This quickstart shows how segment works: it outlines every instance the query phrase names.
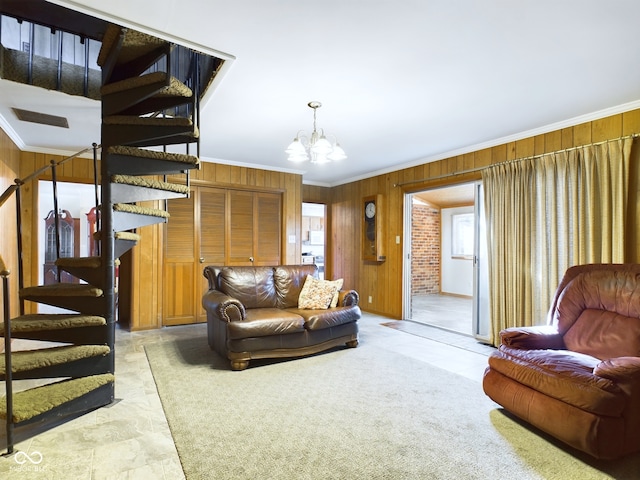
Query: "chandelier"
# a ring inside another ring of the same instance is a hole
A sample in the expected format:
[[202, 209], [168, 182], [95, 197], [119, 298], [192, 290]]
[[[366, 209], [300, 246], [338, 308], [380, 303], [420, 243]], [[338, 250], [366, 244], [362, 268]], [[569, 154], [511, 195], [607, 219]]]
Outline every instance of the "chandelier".
[[319, 164], [346, 159], [347, 157], [344, 151], [340, 146], [335, 138], [332, 144], [325, 136], [323, 129], [318, 130], [316, 126], [316, 111], [323, 105], [317, 101], [308, 102], [308, 106], [313, 109], [313, 131], [309, 137], [303, 130], [300, 130], [295, 138], [285, 151], [288, 155], [288, 160], [294, 162], [303, 162], [309, 160], [314, 164]]

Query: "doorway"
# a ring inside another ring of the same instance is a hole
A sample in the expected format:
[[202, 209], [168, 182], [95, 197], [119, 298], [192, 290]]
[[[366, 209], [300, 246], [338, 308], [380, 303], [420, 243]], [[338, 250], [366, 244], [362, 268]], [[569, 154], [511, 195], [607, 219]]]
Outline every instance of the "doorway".
[[[60, 247], [60, 257], [86, 257], [94, 254], [92, 250], [92, 235], [95, 230], [95, 196], [100, 194], [93, 185], [67, 182], [57, 182], [58, 207], [59, 211]], [[54, 193], [53, 182], [45, 180], [39, 180], [38, 188], [37, 224], [33, 230], [37, 232], [38, 252], [38, 285], [62, 282], [85, 283], [65, 273], [61, 272], [59, 277], [54, 263], [58, 255], [56, 250], [54, 204], [53, 199]], [[57, 307], [39, 303], [37, 307], [39, 313], [55, 313], [68, 312], [68, 310]]]
[[317, 264], [318, 269], [319, 279], [325, 279], [325, 273], [326, 213], [326, 204], [302, 203], [302, 256], [301, 263]]
[[481, 196], [481, 185], [477, 183], [468, 183], [407, 194], [405, 198], [405, 232], [404, 319], [479, 338], [483, 338], [484, 307], [482, 291], [487, 285], [481, 280], [480, 261], [483, 257], [480, 253], [484, 246], [483, 236], [480, 232], [483, 222]]

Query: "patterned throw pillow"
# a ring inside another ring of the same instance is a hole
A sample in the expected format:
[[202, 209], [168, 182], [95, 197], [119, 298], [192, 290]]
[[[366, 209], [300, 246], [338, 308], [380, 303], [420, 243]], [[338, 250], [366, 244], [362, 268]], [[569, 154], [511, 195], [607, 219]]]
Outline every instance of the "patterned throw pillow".
[[328, 281], [326, 282], [333, 283], [337, 288], [336, 293], [335, 293], [330, 305], [330, 308], [333, 308], [337, 306], [339, 299], [339, 293], [342, 288], [343, 284], [343, 279], [336, 279], [338, 280]]
[[305, 281], [305, 283], [300, 293], [299, 299], [298, 308], [303, 309], [328, 309], [339, 290], [336, 280], [335, 282], [322, 280], [317, 279], [311, 275], [308, 275]]

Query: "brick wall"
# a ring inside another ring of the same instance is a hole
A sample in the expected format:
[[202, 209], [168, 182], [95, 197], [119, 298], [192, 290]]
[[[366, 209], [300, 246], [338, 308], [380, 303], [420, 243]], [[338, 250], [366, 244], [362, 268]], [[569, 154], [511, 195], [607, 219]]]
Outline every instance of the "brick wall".
[[439, 209], [423, 203], [414, 203], [412, 209], [412, 295], [438, 293], [440, 292], [440, 253], [441, 231], [441, 214]]

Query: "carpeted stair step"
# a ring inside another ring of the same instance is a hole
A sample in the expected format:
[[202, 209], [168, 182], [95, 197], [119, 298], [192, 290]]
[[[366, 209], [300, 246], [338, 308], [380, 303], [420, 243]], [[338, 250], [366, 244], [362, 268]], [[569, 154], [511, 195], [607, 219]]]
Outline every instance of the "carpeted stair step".
[[189, 118], [179, 117], [146, 117], [123, 115], [112, 115], [103, 118], [102, 129], [102, 145], [124, 145], [140, 147], [192, 143], [197, 141], [199, 137], [198, 127]]
[[105, 311], [105, 302], [102, 289], [90, 285], [84, 284], [53, 283], [55, 284], [26, 287], [19, 291], [19, 295], [21, 299], [59, 307], [86, 314], [99, 315]]
[[166, 222], [169, 217], [169, 213], [163, 210], [123, 203], [113, 204], [113, 228], [117, 231], [123, 231], [154, 224]]
[[101, 257], [66, 257], [60, 258], [55, 261], [55, 264], [58, 270], [64, 271], [72, 275], [77, 278], [81, 279], [92, 285], [101, 287], [103, 282], [102, 264]]
[[[112, 352], [107, 345], [73, 345], [12, 352], [11, 356], [12, 378], [15, 380], [45, 378], [70, 377], [78, 377], [101, 373], [107, 373], [110, 365], [110, 360], [107, 356]], [[5, 380], [6, 369], [5, 356], [0, 355], [0, 380]]]
[[[113, 389], [115, 378], [112, 373], [103, 374], [66, 380], [15, 393], [13, 397], [13, 413], [12, 420], [17, 426], [38, 421], [45, 420], [45, 415], [51, 414], [58, 418], [76, 413], [84, 413], [109, 403], [113, 400]], [[7, 420], [7, 413], [6, 402], [4, 398], [0, 403], [0, 418]]]
[[[87, 345], [104, 343], [108, 327], [105, 318], [95, 315], [73, 314], [27, 314], [11, 319], [11, 336], [14, 338], [49, 341]], [[4, 323], [0, 323], [0, 336], [4, 330]]]
[[169, 109], [192, 102], [193, 93], [191, 89], [174, 77], [164, 72], [155, 72], [105, 85], [101, 88], [103, 117], [117, 114], [126, 115], [141, 115], [154, 112], [165, 112]]
[[111, 177], [112, 184], [111, 187], [111, 198], [114, 203], [128, 203], [140, 201], [145, 201], [169, 199], [188, 197], [190, 190], [188, 186], [179, 184], [164, 182], [137, 176], [123, 175], [115, 175]]
[[113, 174], [138, 175], [163, 175], [172, 174], [188, 170], [200, 168], [200, 162], [198, 157], [191, 155], [158, 151], [119, 145], [108, 147], [107, 152], [109, 164], [109, 171]]
[[[116, 265], [118, 265], [118, 258], [131, 249], [139, 242], [141, 237], [137, 233], [123, 231], [121, 232], [115, 232], [114, 235], [115, 242], [114, 249], [114, 254]], [[94, 240], [99, 241], [101, 240], [101, 232], [94, 232], [93, 236]], [[94, 285], [100, 286], [100, 284], [96, 284]]]
[[114, 24], [109, 24], [103, 37], [101, 48], [96, 62], [102, 67], [103, 77], [103, 85], [127, 78], [140, 75], [157, 60], [168, 53], [170, 46], [166, 41], [137, 31], [132, 29], [124, 28]]

